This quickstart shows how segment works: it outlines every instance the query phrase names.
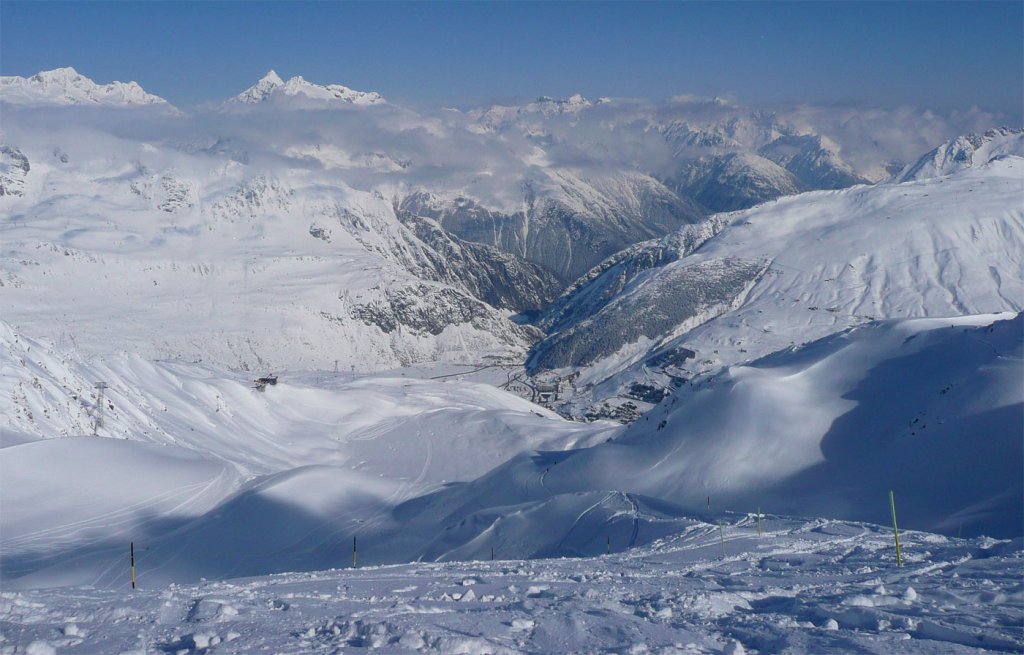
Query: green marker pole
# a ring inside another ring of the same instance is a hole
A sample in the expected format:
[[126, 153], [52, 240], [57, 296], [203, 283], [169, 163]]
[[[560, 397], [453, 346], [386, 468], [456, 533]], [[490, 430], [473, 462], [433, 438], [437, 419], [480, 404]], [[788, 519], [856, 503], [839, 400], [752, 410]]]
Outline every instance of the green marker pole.
[[897, 565], [902, 567], [902, 558], [900, 546], [899, 537], [896, 514], [894, 498], [894, 494], [892, 490], [890, 490], [890, 503], [891, 507], [894, 531], [895, 547], [896, 551]]

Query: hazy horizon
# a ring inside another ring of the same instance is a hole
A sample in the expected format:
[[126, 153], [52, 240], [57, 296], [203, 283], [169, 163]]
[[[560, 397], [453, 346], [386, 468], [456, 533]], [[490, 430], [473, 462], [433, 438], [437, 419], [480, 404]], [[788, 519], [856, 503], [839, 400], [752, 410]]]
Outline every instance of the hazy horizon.
[[416, 107], [465, 106], [582, 94], [593, 99], [603, 96], [661, 101], [679, 95], [725, 98], [747, 106], [788, 107], [799, 105], [888, 108], [906, 106], [948, 114], [979, 108], [1015, 125], [1024, 120], [1024, 6], [1019, 3], [603, 3], [599, 4], [303, 3], [4, 3], [0, 8], [0, 75], [26, 75], [68, 65], [98, 82], [133, 81], [178, 106], [193, 106], [234, 96], [272, 69], [286, 79], [297, 74], [317, 83], [339, 83], [358, 90], [377, 91], [392, 101]]

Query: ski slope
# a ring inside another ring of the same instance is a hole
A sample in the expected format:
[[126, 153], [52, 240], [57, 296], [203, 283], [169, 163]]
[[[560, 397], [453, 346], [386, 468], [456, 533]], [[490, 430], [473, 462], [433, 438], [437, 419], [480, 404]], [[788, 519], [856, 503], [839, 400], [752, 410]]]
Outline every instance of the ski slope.
[[500, 654], [554, 652], [704, 654], [857, 652], [874, 654], [1022, 652], [1024, 603], [1020, 585], [1020, 544], [983, 538], [960, 540], [915, 531], [901, 534], [905, 565], [897, 568], [890, 530], [872, 525], [824, 520], [798, 520], [763, 516], [760, 536], [755, 515], [723, 515], [723, 524], [696, 523], [682, 533], [633, 551], [585, 559], [513, 560], [425, 563], [334, 569], [164, 587], [150, 583], [148, 555], [137, 555], [139, 588], [22, 591], [0, 593], [0, 646], [5, 652], [133, 655], [145, 653], [300, 654], [354, 652]]

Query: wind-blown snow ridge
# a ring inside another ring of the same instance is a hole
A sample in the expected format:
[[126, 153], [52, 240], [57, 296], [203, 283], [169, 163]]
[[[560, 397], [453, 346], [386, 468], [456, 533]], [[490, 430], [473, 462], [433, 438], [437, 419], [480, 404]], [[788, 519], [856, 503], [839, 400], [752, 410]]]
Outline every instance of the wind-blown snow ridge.
[[113, 82], [104, 85], [98, 84], [70, 67], [41, 72], [29, 77], [11, 76], [0, 77], [0, 102], [21, 105], [86, 105], [116, 107], [162, 105], [169, 106], [164, 99], [146, 92], [135, 82]]

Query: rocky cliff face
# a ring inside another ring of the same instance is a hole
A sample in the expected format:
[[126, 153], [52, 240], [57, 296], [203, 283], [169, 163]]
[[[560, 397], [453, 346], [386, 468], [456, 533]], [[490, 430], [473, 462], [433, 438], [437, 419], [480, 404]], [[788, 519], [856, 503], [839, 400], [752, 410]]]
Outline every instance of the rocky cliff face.
[[492, 246], [460, 239], [447, 231], [432, 219], [400, 212], [399, 217], [418, 239], [429, 247], [429, 258], [438, 279], [463, 286], [476, 297], [493, 306], [523, 312], [533, 312], [546, 307], [561, 291], [562, 285], [547, 269]]
[[25, 180], [31, 169], [28, 159], [18, 148], [0, 144], [0, 196], [22, 196], [24, 192]]
[[431, 218], [448, 231], [462, 239], [494, 246], [551, 271], [563, 285], [571, 282], [609, 256], [637, 242], [666, 234], [683, 225], [699, 221], [704, 212], [697, 205], [679, 196], [650, 176], [630, 174], [586, 178], [567, 172], [561, 172], [545, 184], [527, 183], [522, 186], [522, 209], [514, 213], [492, 210], [467, 197], [447, 199], [427, 193], [412, 194], [401, 202], [401, 209], [406, 214]]

